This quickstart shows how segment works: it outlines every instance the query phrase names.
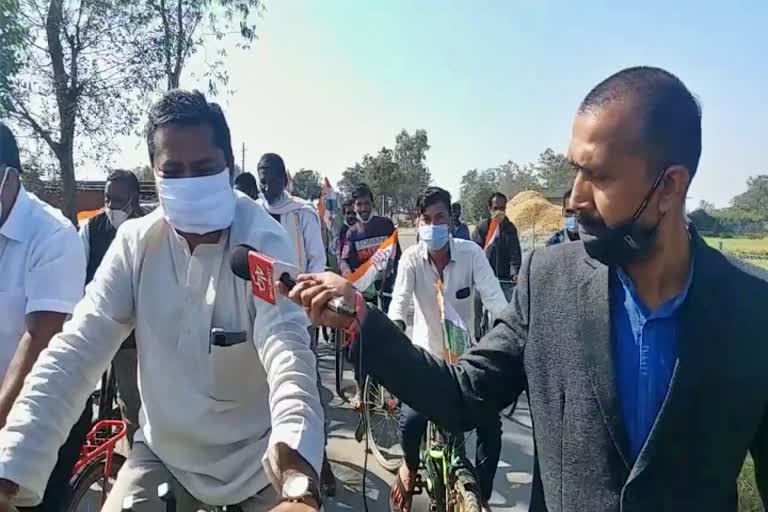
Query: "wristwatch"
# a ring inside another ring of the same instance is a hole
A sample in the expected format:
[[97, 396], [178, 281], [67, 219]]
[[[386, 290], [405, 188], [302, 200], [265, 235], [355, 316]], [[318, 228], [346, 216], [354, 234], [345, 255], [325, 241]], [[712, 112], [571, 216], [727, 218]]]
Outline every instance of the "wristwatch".
[[322, 502], [318, 486], [314, 479], [302, 473], [292, 471], [286, 475], [282, 487], [282, 501], [296, 503], [307, 503], [308, 500], [313, 500], [319, 509], [322, 505]]

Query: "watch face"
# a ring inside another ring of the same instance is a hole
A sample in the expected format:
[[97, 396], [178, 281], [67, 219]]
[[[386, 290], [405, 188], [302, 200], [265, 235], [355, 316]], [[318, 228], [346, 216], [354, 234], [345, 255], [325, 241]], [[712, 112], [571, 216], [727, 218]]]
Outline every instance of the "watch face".
[[283, 495], [290, 499], [296, 499], [301, 498], [308, 494], [310, 489], [310, 479], [306, 475], [300, 474], [292, 474], [287, 478], [283, 484]]

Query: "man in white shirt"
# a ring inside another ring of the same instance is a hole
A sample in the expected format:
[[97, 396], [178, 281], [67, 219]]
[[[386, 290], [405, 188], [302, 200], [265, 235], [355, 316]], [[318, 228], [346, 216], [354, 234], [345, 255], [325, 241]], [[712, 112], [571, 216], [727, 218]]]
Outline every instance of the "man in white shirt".
[[[49, 343], [51, 337], [60, 331], [67, 315], [71, 313], [82, 296], [85, 273], [84, 255], [74, 227], [61, 213], [25, 190], [19, 178], [21, 167], [18, 148], [14, 137], [9, 128], [0, 122], [0, 380], [0, 426], [5, 425], [7, 417], [27, 375], [40, 354]], [[61, 442], [53, 448], [51, 466], [56, 462], [55, 469], [41, 481], [41, 490], [45, 487], [44, 500], [35, 510], [40, 511], [58, 510], [57, 506], [65, 499], [69, 488], [69, 478], [90, 425], [90, 415], [84, 414], [70, 432], [74, 419], [62, 433]], [[82, 413], [86, 398], [79, 402], [78, 416]], [[68, 431], [69, 435], [59, 451]]]
[[233, 275], [228, 258], [233, 247], [243, 243], [280, 260], [294, 261], [291, 244], [283, 229], [255, 202], [232, 191], [230, 169], [235, 168], [229, 130], [221, 109], [198, 93], [176, 90], [166, 93], [150, 111], [147, 134], [150, 161], [155, 174], [160, 207], [145, 217], [123, 223], [87, 290], [61, 334], [55, 337], [30, 373], [0, 435], [0, 499], [0, 512], [8, 511], [8, 499], [21, 506], [38, 502], [57, 449], [98, 379], [131, 330], [135, 329], [142, 408], [133, 450], [120, 472], [102, 511], [118, 512], [125, 497], [132, 494], [137, 511], [158, 512], [166, 510], [157, 496], [157, 485], [170, 482], [180, 511], [239, 504], [245, 512], [308, 512], [320, 509], [317, 476], [323, 453], [323, 415], [315, 383], [315, 363], [302, 310], [284, 299], [273, 305], [254, 298], [249, 284]]
[[[483, 250], [473, 242], [450, 237], [451, 207], [451, 193], [437, 187], [427, 187], [416, 201], [420, 214], [419, 243], [406, 249], [401, 257], [388, 316], [404, 330], [408, 310], [413, 299], [415, 303], [412, 341], [434, 355], [445, 357], [446, 348], [443, 321], [437, 294], [438, 285], [443, 289], [443, 296], [467, 327], [473, 325], [474, 293], [478, 293], [485, 307], [496, 317], [508, 304]], [[405, 462], [399, 471], [396, 483], [392, 490], [392, 501], [396, 510], [409, 511], [411, 506], [411, 496], [419, 464], [419, 449], [428, 419], [405, 404], [401, 405], [401, 435]], [[501, 425], [498, 419], [493, 423], [477, 429], [477, 468], [484, 509], [489, 510], [487, 502], [490, 498], [501, 447]]]
[[[267, 153], [262, 156], [257, 166], [261, 195], [256, 201], [262, 206], [285, 228], [292, 240], [295, 248], [295, 257], [300, 272], [322, 272], [326, 270], [327, 256], [323, 241], [319, 215], [316, 208], [309, 202], [291, 195], [286, 190], [290, 180], [282, 157], [273, 153]], [[327, 496], [334, 496], [336, 492], [335, 478], [326, 454], [324, 454], [321, 475], [322, 492]], [[310, 331], [313, 351], [316, 353], [319, 331], [317, 327], [311, 326]], [[318, 369], [317, 378], [318, 390], [322, 387]]]

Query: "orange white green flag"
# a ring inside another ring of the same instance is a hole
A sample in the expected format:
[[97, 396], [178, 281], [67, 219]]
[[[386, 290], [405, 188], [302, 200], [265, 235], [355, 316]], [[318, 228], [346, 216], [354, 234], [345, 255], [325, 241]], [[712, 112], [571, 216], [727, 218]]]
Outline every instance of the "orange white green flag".
[[449, 301], [445, 300], [444, 292], [442, 282], [438, 281], [436, 285], [438, 306], [441, 314], [444, 341], [443, 354], [443, 359], [449, 364], [456, 364], [459, 358], [470, 346], [470, 334], [464, 322]]
[[353, 272], [346, 276], [347, 280], [351, 282], [364, 296], [372, 296], [375, 292], [375, 282], [386, 277], [384, 274], [393, 268], [394, 260], [396, 253], [398, 237], [398, 233], [396, 229], [390, 236], [381, 243], [375, 253], [365, 262]]
[[499, 221], [497, 217], [492, 217], [489, 223], [488, 231], [486, 235], [483, 248], [487, 251], [499, 236]]

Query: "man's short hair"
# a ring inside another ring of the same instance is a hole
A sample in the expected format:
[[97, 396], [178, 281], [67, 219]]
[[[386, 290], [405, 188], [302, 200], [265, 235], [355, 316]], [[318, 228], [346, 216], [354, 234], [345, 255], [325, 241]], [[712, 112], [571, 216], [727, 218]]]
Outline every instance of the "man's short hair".
[[491, 208], [493, 201], [494, 198], [499, 198], [503, 200], [505, 202], [507, 202], [507, 198], [503, 193], [499, 192], [494, 192], [489, 198], [487, 204], [488, 204], [488, 208]]
[[452, 213], [457, 212], [461, 213], [462, 209], [461, 207], [461, 203], [457, 202], [456, 202], [451, 205], [451, 211]]
[[373, 195], [371, 190], [367, 184], [363, 183], [356, 186], [352, 193], [352, 197], [353, 201], [366, 197], [373, 200]]
[[258, 193], [258, 188], [256, 180], [254, 175], [248, 172], [243, 172], [236, 177], [234, 181], [234, 187], [252, 197]]
[[610, 103], [621, 100], [628, 100], [634, 102], [636, 113], [642, 123], [642, 150], [650, 156], [651, 164], [649, 171], [654, 177], [671, 165], [682, 165], [688, 168], [691, 180], [696, 173], [702, 149], [701, 108], [699, 102], [678, 77], [660, 68], [640, 66], [624, 69], [604, 80], [592, 89], [581, 103], [578, 113], [596, 112]]
[[151, 107], [147, 124], [146, 135], [150, 161], [153, 165], [156, 150], [155, 143], [155, 133], [159, 127], [168, 125], [191, 126], [209, 125], [212, 130], [214, 145], [223, 151], [227, 165], [232, 172], [234, 165], [234, 157], [231, 142], [231, 134], [225, 117], [219, 105], [215, 103], [209, 103], [200, 91], [188, 91], [176, 89], [167, 92]]
[[288, 176], [284, 162], [284, 161], [280, 155], [273, 153], [266, 153], [261, 157], [257, 166], [257, 169], [270, 169], [278, 172], [282, 174], [287, 180]]
[[114, 169], [108, 175], [106, 181], [114, 183], [120, 183], [130, 190], [136, 195], [136, 199], [138, 199], [138, 195], [140, 191], [140, 185], [137, 176], [132, 172], [121, 169]]
[[353, 208], [354, 206], [354, 199], [350, 198], [350, 199], [345, 200], [342, 205], [342, 211], [346, 210], [348, 208]]
[[434, 204], [443, 203], [450, 214], [451, 210], [451, 196], [448, 191], [439, 187], [431, 186], [423, 190], [419, 195], [417, 199], [417, 207], [420, 214], [423, 214], [426, 208]]
[[10, 128], [5, 124], [0, 121], [0, 165], [13, 167], [20, 172], [22, 172], [18, 145], [14, 135]]

